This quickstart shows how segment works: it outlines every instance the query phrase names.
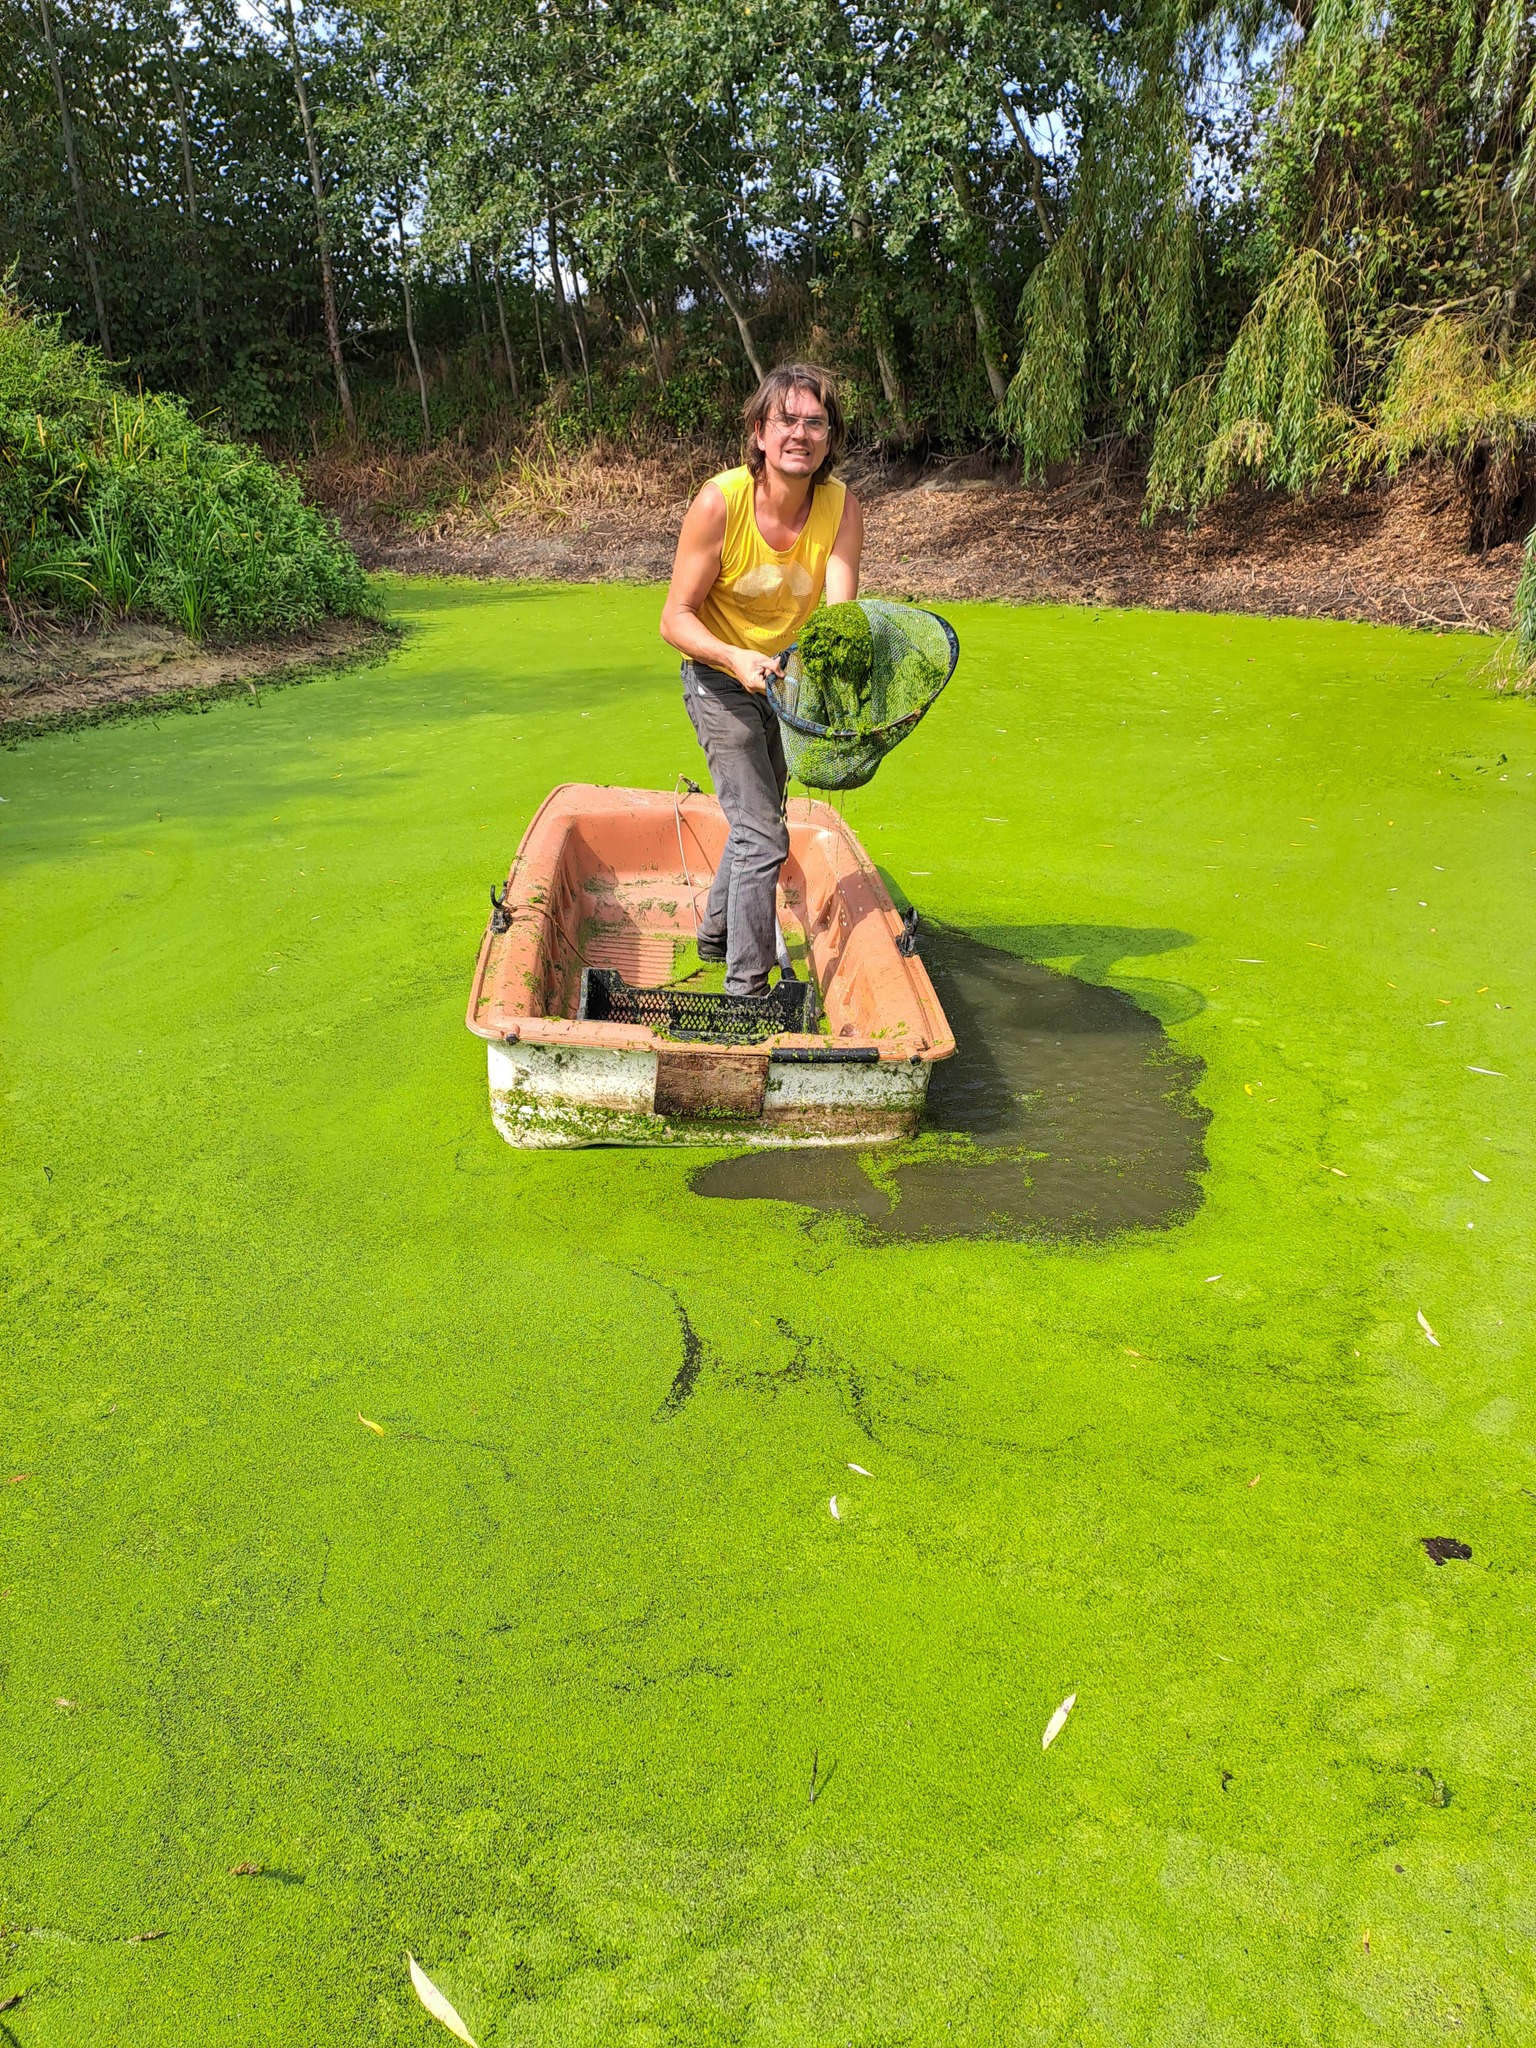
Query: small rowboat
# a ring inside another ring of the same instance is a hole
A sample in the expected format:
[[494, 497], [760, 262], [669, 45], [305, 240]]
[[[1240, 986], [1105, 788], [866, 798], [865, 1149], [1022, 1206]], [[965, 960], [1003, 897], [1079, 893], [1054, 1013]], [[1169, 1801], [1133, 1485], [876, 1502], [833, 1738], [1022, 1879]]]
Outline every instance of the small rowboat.
[[486, 1041], [492, 1117], [500, 1134], [512, 1145], [543, 1148], [615, 1144], [871, 1145], [910, 1135], [922, 1111], [932, 1064], [954, 1054], [955, 1041], [920, 958], [901, 948], [904, 926], [883, 883], [847, 825], [823, 802], [789, 803], [790, 854], [779, 879], [779, 922], [792, 949], [800, 950], [814, 980], [819, 1021], [797, 999], [808, 992], [783, 981], [756, 1013], [733, 998], [693, 996], [670, 982], [677, 953], [695, 935], [695, 912], [721, 855], [728, 828], [717, 800], [701, 795], [571, 784], [555, 789], [529, 824], [480, 947], [467, 1010], [468, 1029]]

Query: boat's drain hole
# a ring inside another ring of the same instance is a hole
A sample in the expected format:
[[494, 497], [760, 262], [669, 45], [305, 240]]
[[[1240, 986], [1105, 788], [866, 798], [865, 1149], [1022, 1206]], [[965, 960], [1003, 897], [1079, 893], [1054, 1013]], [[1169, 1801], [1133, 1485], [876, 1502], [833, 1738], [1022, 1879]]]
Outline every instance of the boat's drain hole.
[[[1118, 990], [1059, 973], [958, 932], [929, 926], [924, 929], [922, 955], [957, 1038], [957, 1055], [935, 1069], [923, 1131], [914, 1142], [861, 1155], [835, 1148], [753, 1152], [711, 1164], [693, 1176], [693, 1190], [706, 1197], [774, 1200], [860, 1217], [881, 1237], [1104, 1237], [1134, 1227], [1167, 1227], [1187, 1219], [1199, 1204], [1206, 1114], [1191, 1096], [1204, 1064], [1172, 1046], [1159, 1020]], [[1116, 957], [1141, 951], [1128, 932]], [[1088, 945], [1062, 943], [1061, 955], [1092, 952]], [[1176, 999], [1189, 993], [1157, 983]]]

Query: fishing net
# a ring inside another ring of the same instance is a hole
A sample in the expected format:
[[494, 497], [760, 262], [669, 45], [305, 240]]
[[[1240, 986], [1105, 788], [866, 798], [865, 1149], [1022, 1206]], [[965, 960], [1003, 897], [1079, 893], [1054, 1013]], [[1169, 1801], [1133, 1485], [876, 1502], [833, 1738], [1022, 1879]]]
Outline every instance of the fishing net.
[[767, 695], [780, 724], [789, 774], [808, 787], [826, 790], [854, 789], [870, 781], [884, 756], [913, 731], [949, 680], [960, 652], [956, 635], [945, 619], [925, 610], [876, 598], [827, 606], [815, 613], [786, 657], [782, 675], [770, 680]]

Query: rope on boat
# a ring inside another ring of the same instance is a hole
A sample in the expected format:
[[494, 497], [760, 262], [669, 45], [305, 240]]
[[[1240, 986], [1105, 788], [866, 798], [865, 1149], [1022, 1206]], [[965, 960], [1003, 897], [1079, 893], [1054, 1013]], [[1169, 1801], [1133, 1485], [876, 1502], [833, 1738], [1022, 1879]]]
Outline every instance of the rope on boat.
[[679, 773], [674, 785], [674, 812], [679, 855], [687, 890], [695, 944], [698, 940], [698, 924], [696, 898], [684, 853], [681, 826], [681, 805], [688, 794], [702, 794], [701, 786], [685, 775]]

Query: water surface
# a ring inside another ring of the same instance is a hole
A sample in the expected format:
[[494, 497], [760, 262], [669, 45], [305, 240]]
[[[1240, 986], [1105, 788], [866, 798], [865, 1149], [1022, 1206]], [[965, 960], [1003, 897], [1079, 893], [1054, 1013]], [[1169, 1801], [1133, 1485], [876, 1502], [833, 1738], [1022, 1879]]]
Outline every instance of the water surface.
[[[1171, 1227], [1198, 1207], [1207, 1114], [1192, 1098], [1204, 1065], [1171, 1044], [1160, 1020], [1120, 990], [1054, 970], [1002, 945], [931, 923], [923, 928], [919, 949], [958, 1041], [954, 1058], [935, 1067], [922, 1131], [914, 1143], [860, 1154], [841, 1148], [751, 1152], [710, 1164], [693, 1177], [694, 1192], [712, 1198], [773, 1200], [861, 1218], [880, 1238], [933, 1239], [963, 1236], [1104, 1238], [1132, 1227]], [[1151, 948], [1129, 933], [1073, 929], [1070, 950], [1090, 966]], [[992, 936], [1066, 952], [1060, 933], [1043, 941], [1037, 929]], [[1198, 1000], [1174, 984], [1150, 984], [1177, 1003]], [[1158, 933], [1147, 939], [1183, 943], [1183, 934]]]

